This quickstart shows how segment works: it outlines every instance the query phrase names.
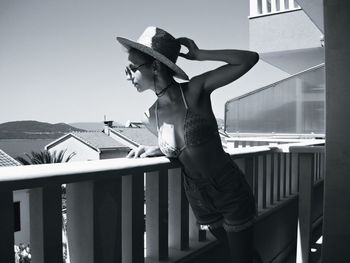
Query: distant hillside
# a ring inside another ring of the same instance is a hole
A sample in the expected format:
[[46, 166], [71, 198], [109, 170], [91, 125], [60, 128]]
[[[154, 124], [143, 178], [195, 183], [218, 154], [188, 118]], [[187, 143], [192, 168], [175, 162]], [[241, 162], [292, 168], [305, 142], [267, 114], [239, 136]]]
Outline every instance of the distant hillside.
[[67, 124], [63, 123], [52, 124], [43, 122], [33, 121], [15, 121], [13, 122], [8, 122], [0, 124], [0, 139], [54, 139], [59, 137], [67, 133], [74, 131], [84, 131], [83, 129], [79, 129], [71, 126]]
[[[104, 123], [102, 122], [80, 122], [76, 123], [69, 123], [69, 125], [74, 127], [76, 128], [83, 129], [87, 131], [98, 131], [103, 130], [104, 126]], [[120, 126], [122, 125], [116, 122], [113, 122], [113, 126]]]

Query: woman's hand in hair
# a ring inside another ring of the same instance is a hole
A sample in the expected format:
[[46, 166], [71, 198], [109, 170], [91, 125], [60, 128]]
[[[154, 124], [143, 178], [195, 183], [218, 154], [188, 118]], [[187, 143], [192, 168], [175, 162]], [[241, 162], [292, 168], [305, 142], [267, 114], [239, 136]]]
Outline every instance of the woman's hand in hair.
[[131, 150], [126, 157], [129, 158], [142, 158], [158, 156], [162, 155], [162, 154], [158, 146], [150, 146], [140, 145], [138, 148], [134, 149]]
[[188, 53], [180, 53], [179, 56], [183, 57], [190, 60], [197, 60], [198, 58], [198, 53], [199, 49], [195, 42], [191, 39], [184, 37], [182, 37], [177, 39], [181, 45], [185, 46], [188, 49]]

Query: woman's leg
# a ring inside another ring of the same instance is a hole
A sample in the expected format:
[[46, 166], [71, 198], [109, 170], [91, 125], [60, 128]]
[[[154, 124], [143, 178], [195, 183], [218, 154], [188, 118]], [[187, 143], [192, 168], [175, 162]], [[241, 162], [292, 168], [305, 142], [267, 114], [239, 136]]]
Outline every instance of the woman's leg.
[[232, 231], [227, 231], [228, 242], [229, 244], [229, 249], [231, 257], [231, 262], [234, 263], [253, 263], [254, 253], [254, 235], [253, 226], [249, 227], [249, 228], [242, 230], [238, 232]]
[[230, 258], [229, 249], [228, 238], [225, 229], [221, 226], [209, 226], [208, 228], [211, 233], [212, 233], [214, 237], [222, 243], [224, 247], [224, 250], [226, 253], [225, 257], [224, 255], [225, 260], [226, 261], [222, 263], [226, 263], [230, 262], [229, 259]]

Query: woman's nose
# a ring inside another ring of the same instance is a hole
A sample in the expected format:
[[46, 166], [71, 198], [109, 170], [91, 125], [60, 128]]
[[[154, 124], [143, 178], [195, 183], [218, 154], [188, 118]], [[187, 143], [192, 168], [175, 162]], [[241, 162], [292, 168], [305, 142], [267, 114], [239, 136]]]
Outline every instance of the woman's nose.
[[133, 77], [131, 72], [127, 67], [125, 71], [127, 80], [134, 82], [133, 81], [134, 77]]

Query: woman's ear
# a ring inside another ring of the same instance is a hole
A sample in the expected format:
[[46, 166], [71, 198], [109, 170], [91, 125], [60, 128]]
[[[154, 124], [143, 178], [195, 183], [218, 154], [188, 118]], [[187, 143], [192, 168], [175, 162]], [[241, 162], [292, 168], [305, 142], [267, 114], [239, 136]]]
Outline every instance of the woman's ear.
[[160, 65], [161, 66], [159, 61], [158, 60], [154, 60], [152, 63], [152, 69], [154, 74], [158, 74], [160, 69]]

